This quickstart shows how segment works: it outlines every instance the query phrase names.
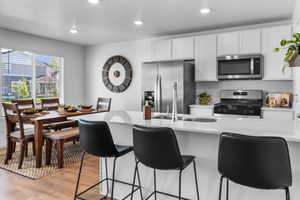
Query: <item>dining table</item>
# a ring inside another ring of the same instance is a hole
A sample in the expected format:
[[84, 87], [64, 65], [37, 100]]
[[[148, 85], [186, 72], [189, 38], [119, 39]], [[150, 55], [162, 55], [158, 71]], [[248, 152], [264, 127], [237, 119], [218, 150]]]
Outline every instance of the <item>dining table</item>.
[[22, 118], [24, 122], [25, 123], [34, 125], [35, 133], [35, 152], [36, 164], [36, 168], [41, 168], [42, 166], [42, 152], [44, 141], [44, 137], [45, 125], [51, 125], [51, 123], [54, 123], [66, 121], [68, 117], [72, 117], [82, 115], [87, 115], [95, 113], [104, 112], [106, 111], [102, 110], [91, 109], [85, 110], [79, 110], [75, 112], [68, 112], [63, 109], [58, 109], [60, 110], [49, 111], [45, 111], [32, 114], [22, 114]]

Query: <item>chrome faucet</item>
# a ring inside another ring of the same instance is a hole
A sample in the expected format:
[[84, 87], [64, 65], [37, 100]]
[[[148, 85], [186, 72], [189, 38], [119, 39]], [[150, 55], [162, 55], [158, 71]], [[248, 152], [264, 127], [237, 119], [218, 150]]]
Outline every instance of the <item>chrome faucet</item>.
[[172, 113], [172, 122], [174, 122], [178, 120], [177, 115], [177, 82], [174, 82], [173, 87], [173, 98]]

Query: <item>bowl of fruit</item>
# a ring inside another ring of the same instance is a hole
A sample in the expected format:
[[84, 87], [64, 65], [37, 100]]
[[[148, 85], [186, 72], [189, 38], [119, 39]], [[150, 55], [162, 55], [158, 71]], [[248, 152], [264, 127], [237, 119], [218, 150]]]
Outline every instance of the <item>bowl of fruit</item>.
[[88, 110], [92, 108], [92, 105], [79, 105], [78, 107], [84, 110]]
[[32, 115], [36, 113], [36, 110], [34, 109], [27, 109], [22, 112], [22, 113], [26, 115]]
[[70, 112], [76, 112], [79, 110], [77, 108], [69, 105], [66, 105], [64, 108], [65, 111]]

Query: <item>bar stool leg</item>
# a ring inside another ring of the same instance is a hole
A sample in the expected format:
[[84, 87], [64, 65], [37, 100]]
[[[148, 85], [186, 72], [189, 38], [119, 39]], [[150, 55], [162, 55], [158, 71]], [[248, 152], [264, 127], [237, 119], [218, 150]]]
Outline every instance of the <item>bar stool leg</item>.
[[82, 169], [85, 155], [85, 152], [82, 153], [81, 162], [78, 175], [77, 180], [75, 193], [74, 198], [74, 200], [78, 199], [77, 198], [78, 189], [80, 180], [81, 174]]
[[113, 169], [112, 184], [112, 185], [111, 200], [114, 200], [113, 196], [114, 198], [114, 191], [115, 177], [115, 173], [116, 161], [117, 157], [114, 158]]
[[199, 200], [200, 199], [199, 194], [198, 182], [197, 177], [196, 166], [195, 159], [193, 162], [194, 169], [195, 179], [196, 186], [197, 198], [197, 200]]
[[182, 170], [180, 170], [179, 175], [179, 200], [181, 200], [181, 185], [182, 177], [181, 179], [182, 175]]
[[290, 192], [288, 187], [285, 189], [286, 193], [286, 200], [290, 200]]
[[139, 162], [137, 160], [137, 171], [138, 183], [140, 188], [140, 192], [141, 200], [143, 200], [142, 188], [141, 183], [139, 170], [138, 166]]
[[156, 188], [157, 190], [156, 183], [156, 171], [154, 168], [154, 192], [155, 200], [157, 200], [157, 193], [156, 190], [157, 192]]
[[223, 180], [223, 176], [221, 176], [220, 180], [219, 193], [219, 200], [223, 199], [222, 198], [222, 186]]
[[105, 164], [106, 178], [106, 183], [107, 189], [105, 197], [106, 200], [108, 198], [109, 190], [109, 180], [108, 171], [107, 158], [105, 158]]
[[226, 200], [230, 199], [229, 198], [229, 179], [227, 179], [226, 193]]

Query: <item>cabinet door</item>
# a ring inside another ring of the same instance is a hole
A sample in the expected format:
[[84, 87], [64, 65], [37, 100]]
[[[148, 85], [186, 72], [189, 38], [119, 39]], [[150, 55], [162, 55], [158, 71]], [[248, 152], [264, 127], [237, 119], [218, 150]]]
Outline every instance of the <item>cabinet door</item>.
[[217, 81], [217, 64], [216, 60], [217, 54], [217, 39], [216, 35], [207, 35], [205, 36], [199, 36], [195, 38], [195, 80], [198, 81]]
[[172, 58], [175, 59], [193, 59], [194, 57], [194, 38], [192, 37], [187, 37], [185, 38], [177, 38], [172, 40]]
[[217, 36], [218, 40], [218, 44], [217, 42], [218, 47], [217, 50], [218, 48], [217, 54], [218, 52], [218, 56], [225, 55], [239, 54], [240, 42], [240, 37], [239, 32], [232, 32], [228, 33], [224, 33], [220, 34]]
[[261, 53], [261, 30], [257, 29], [253, 29], [255, 30], [249, 30], [241, 31], [240, 34], [240, 54], [254, 54]]
[[280, 47], [280, 41], [283, 39], [291, 39], [291, 37], [292, 31], [291, 26], [280, 26], [276, 27], [266, 28], [262, 30], [262, 52], [264, 56], [264, 80], [292, 80], [292, 77], [291, 68], [287, 68], [285, 72], [281, 71], [285, 63], [283, 60], [284, 59], [285, 51], [275, 52], [274, 53], [274, 48], [279, 47]]
[[151, 59], [152, 61], [169, 60], [171, 59], [171, 40], [155, 40], [157, 41], [153, 41], [151, 45]]

